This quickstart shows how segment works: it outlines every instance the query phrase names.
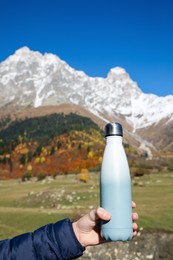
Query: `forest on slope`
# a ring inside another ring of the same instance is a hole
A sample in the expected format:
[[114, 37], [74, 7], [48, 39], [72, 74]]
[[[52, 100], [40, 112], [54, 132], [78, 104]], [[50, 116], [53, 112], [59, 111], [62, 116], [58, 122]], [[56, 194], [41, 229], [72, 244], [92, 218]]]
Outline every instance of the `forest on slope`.
[[[15, 121], [11, 123], [7, 127], [0, 131], [0, 179], [17, 178], [27, 179], [28, 178], [35, 177], [41, 179], [48, 175], [55, 176], [64, 174], [79, 173], [82, 169], [86, 169], [89, 171], [99, 171], [101, 166], [102, 158], [105, 145], [104, 133], [92, 120], [86, 117], [77, 115], [72, 113], [66, 115], [62, 114], [54, 114]], [[124, 145], [131, 169], [131, 173], [137, 175], [141, 175], [153, 169], [159, 169], [160, 166], [157, 161], [155, 162], [147, 160], [147, 154], [139, 152], [132, 146], [126, 143]], [[0, 122], [2, 126], [4, 122]]]
[[76, 115], [72, 113], [67, 115], [61, 114], [54, 114], [47, 116], [38, 117], [27, 119], [26, 120], [13, 122], [10, 126], [0, 132], [0, 178], [13, 178], [25, 176], [41, 176], [63, 174], [80, 172], [78, 171], [83, 168], [91, 169], [99, 167], [104, 145], [104, 140], [102, 132], [97, 125], [88, 118]]

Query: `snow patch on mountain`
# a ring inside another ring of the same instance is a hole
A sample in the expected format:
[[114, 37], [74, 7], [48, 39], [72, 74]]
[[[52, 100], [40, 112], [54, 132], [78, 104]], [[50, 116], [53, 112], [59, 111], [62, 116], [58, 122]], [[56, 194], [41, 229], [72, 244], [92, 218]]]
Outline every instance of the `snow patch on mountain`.
[[173, 96], [159, 97], [155, 95], [143, 93], [136, 83], [130, 77], [124, 68], [118, 67], [110, 69], [106, 78], [98, 77], [94, 78], [87, 75], [83, 72], [70, 67], [67, 63], [55, 55], [47, 53], [43, 55], [39, 52], [33, 51], [26, 47], [23, 47], [15, 52], [15, 54], [10, 56], [4, 62], [0, 63], [0, 108], [4, 107], [12, 102], [19, 106], [32, 106], [36, 107], [48, 105], [57, 105], [65, 103], [71, 103], [82, 106], [89, 110], [93, 113], [107, 121], [107, 115], [114, 117], [118, 115], [123, 115], [129, 123], [133, 126], [134, 132], [138, 129], [152, 125], [157, 123], [164, 118], [168, 118], [170, 122], [173, 118]]

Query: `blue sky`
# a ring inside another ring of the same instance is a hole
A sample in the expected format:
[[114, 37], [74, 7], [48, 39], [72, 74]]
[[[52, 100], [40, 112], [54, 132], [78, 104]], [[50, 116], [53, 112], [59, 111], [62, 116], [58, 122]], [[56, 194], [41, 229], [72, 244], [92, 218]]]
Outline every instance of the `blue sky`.
[[22, 46], [27, 46], [32, 50], [51, 53], [58, 55], [61, 59], [66, 61], [69, 65], [78, 70], [83, 70], [87, 75], [95, 77], [106, 77], [108, 72], [112, 67], [119, 66], [125, 68], [132, 78], [145, 93], [153, 93], [161, 96], [173, 94], [173, 0], [0, 0], [0, 63]]

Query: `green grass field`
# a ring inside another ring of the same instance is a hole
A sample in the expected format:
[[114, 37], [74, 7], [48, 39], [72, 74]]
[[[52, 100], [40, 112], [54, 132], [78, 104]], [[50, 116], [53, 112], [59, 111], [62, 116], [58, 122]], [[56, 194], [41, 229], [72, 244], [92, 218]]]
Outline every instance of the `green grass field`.
[[[99, 173], [90, 173], [90, 180], [86, 183], [80, 182], [77, 175], [58, 176], [54, 181], [50, 179], [39, 182], [21, 182], [18, 180], [14, 180], [0, 181], [0, 239], [14, 236], [24, 232], [31, 231], [47, 223], [54, 222], [63, 218], [69, 217], [74, 219], [80, 215], [99, 205]], [[161, 173], [157, 174], [147, 175], [133, 180], [134, 185], [132, 185], [133, 199], [137, 204], [137, 208], [136, 210], [140, 216], [138, 221], [139, 227], [169, 230], [173, 231], [173, 173]]]

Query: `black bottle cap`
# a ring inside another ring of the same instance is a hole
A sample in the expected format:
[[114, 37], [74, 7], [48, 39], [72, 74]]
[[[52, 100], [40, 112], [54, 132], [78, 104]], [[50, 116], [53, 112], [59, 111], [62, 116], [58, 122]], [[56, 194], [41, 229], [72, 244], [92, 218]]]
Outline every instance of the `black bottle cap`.
[[116, 122], [112, 122], [114, 123], [110, 123], [106, 124], [105, 129], [105, 137], [108, 136], [123, 136], [123, 129], [121, 125], [122, 124], [120, 124]]

